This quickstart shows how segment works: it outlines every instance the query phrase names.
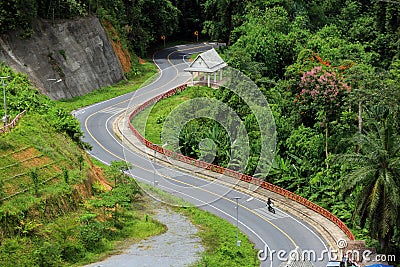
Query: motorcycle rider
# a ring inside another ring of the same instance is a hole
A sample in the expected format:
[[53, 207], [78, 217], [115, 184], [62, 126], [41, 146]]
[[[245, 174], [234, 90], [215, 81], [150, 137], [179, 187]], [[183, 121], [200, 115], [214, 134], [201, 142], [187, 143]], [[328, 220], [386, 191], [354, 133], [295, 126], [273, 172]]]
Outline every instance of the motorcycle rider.
[[267, 203], [268, 208], [272, 208], [273, 203], [271, 199], [272, 198], [268, 198]]

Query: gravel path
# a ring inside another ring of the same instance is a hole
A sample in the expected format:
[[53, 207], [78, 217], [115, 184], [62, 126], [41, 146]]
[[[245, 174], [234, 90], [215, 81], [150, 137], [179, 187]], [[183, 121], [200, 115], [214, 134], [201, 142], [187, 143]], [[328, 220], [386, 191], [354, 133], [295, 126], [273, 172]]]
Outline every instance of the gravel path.
[[197, 235], [197, 228], [191, 223], [189, 219], [179, 213], [174, 212], [167, 208], [157, 209], [157, 213], [154, 218], [167, 226], [168, 230], [163, 234], [144, 240], [132, 246], [121, 254], [110, 257], [103, 261], [84, 266], [87, 267], [112, 267], [116, 266], [121, 267], [145, 267], [156, 266], [160, 267], [181, 266], [186, 266], [195, 262], [199, 259], [200, 255], [204, 250], [201, 244], [201, 240]]

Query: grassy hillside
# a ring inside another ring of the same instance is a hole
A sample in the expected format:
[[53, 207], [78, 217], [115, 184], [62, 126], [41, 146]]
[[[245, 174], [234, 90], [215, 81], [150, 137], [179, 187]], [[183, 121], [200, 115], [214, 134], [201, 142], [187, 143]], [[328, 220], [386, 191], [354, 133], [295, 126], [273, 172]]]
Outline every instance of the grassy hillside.
[[[5, 197], [10, 197], [25, 189], [29, 184], [32, 188], [46, 182], [48, 186], [53, 183], [58, 183], [62, 181], [63, 173], [68, 174], [71, 182], [80, 182], [78, 177], [85, 171], [85, 160], [82, 153], [76, 144], [67, 136], [55, 131], [48, 122], [45, 117], [39, 114], [27, 113], [19, 122], [16, 128], [9, 133], [1, 135], [0, 143], [1, 148], [0, 160], [1, 164], [0, 175], [3, 179], [3, 193]], [[37, 173], [38, 181], [34, 183], [31, 178], [33, 173]], [[24, 201], [23, 197], [20, 201]]]

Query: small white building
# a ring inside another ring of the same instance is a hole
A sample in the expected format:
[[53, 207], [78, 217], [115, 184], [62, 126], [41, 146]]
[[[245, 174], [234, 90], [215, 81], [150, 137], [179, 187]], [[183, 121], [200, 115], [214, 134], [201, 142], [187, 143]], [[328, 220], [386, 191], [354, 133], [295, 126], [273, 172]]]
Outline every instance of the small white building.
[[213, 73], [213, 82], [217, 84], [217, 74], [219, 71], [219, 80], [222, 80], [222, 71], [227, 65], [219, 55], [214, 48], [209, 50], [198, 55], [192, 63], [184, 71], [191, 73], [192, 77], [192, 85], [194, 85], [194, 77], [196, 72], [199, 82], [201, 78], [201, 73], [205, 74], [204, 75], [204, 79], [207, 79], [207, 86], [210, 87], [211, 83], [210, 78]]

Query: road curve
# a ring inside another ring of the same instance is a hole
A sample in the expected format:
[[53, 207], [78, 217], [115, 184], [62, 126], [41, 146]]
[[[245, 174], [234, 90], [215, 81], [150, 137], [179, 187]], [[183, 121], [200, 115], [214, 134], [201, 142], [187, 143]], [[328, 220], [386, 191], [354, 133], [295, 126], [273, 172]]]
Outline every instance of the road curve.
[[[134, 167], [131, 173], [137, 179], [151, 184], [155, 178], [158, 182], [158, 187], [163, 190], [201, 207], [236, 225], [236, 206], [235, 197], [240, 197], [239, 204], [239, 229], [251, 238], [258, 249], [268, 248], [270, 252], [275, 252], [265, 260], [260, 262], [261, 266], [279, 266], [284, 258], [288, 257], [289, 253], [297, 247], [304, 251], [314, 251], [316, 261], [312, 261], [315, 266], [324, 266], [328, 258], [327, 254], [323, 254], [327, 248], [325, 242], [311, 226], [288, 213], [277, 209], [276, 214], [272, 214], [266, 210], [265, 202], [217, 183], [210, 183], [198, 177], [156, 164], [149, 159], [125, 147], [119, 139], [115, 137], [113, 130], [114, 120], [129, 107], [140, 104], [157, 95], [186, 82], [191, 76], [182, 70], [188, 66], [185, 59], [189, 54], [205, 51], [213, 46], [207, 44], [193, 44], [167, 48], [155, 53], [153, 59], [160, 71], [156, 79], [151, 83], [134, 92], [83, 108], [74, 112], [74, 116], [80, 121], [82, 130], [84, 134], [84, 141], [89, 143], [94, 147], [89, 153], [97, 159], [107, 164], [115, 160], [128, 160]], [[284, 251], [279, 255], [280, 250]], [[320, 259], [320, 255], [325, 256]]]

